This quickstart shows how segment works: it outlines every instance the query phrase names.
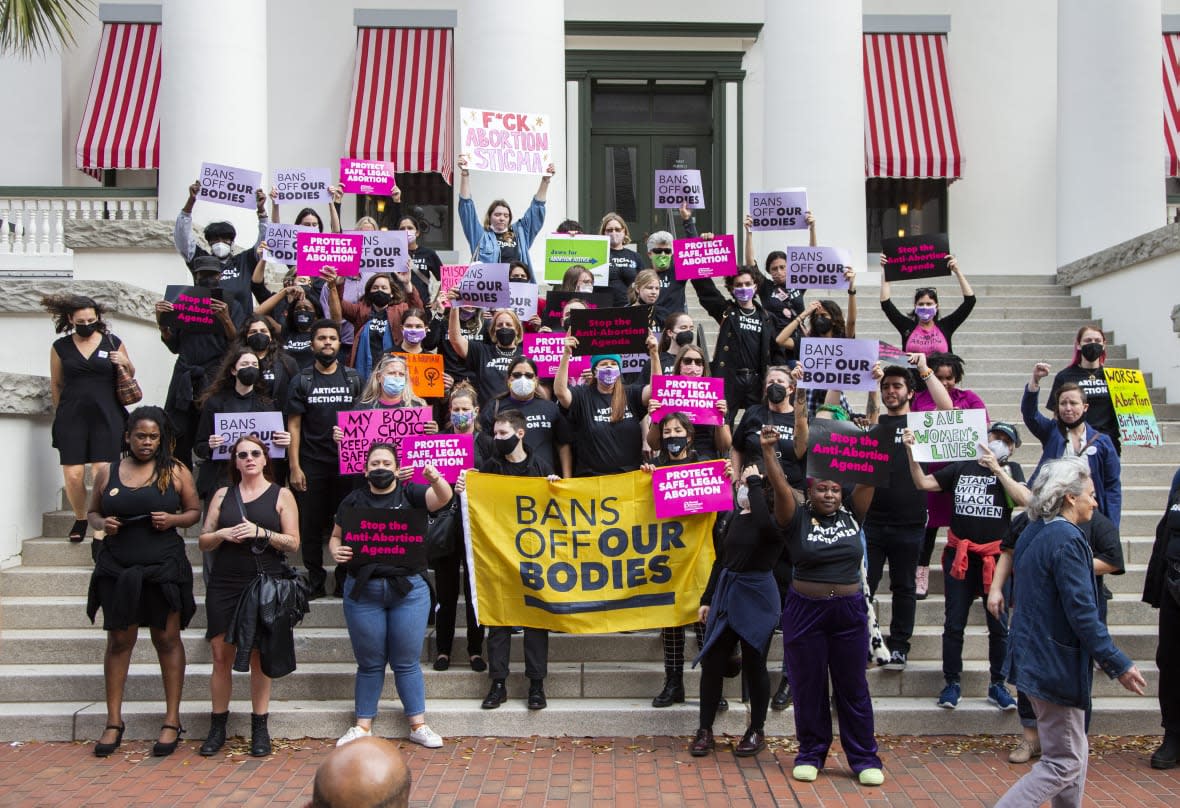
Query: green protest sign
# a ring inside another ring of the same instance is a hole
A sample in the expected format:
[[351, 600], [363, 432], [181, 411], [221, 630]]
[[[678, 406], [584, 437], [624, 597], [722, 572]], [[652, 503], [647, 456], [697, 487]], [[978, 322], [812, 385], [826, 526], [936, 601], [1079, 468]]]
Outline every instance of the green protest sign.
[[551, 283], [560, 283], [566, 271], [576, 265], [583, 266], [595, 276], [594, 286], [606, 287], [609, 268], [609, 240], [606, 236], [586, 235], [569, 236], [561, 234], [549, 234], [546, 239], [544, 280]]

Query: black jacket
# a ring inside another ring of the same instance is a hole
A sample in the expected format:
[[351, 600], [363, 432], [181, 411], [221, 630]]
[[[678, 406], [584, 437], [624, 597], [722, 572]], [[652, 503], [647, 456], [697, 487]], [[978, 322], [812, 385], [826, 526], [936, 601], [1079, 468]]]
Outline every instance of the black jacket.
[[730, 302], [719, 311], [705, 307], [720, 325], [712, 363], [713, 372], [719, 377], [734, 378], [739, 370], [751, 370], [759, 379], [771, 363], [771, 354], [776, 333], [771, 315], [755, 300], [753, 305], [762, 322], [762, 329], [757, 357], [743, 357], [741, 353], [741, 340], [737, 330], [737, 315], [740, 311], [735, 302]]
[[279, 678], [296, 670], [293, 628], [309, 610], [306, 586], [289, 567], [284, 577], [258, 574], [242, 593], [225, 636], [225, 642], [237, 647], [233, 669], [242, 672], [249, 671], [251, 654], [254, 648], [259, 648], [262, 671], [271, 678]]

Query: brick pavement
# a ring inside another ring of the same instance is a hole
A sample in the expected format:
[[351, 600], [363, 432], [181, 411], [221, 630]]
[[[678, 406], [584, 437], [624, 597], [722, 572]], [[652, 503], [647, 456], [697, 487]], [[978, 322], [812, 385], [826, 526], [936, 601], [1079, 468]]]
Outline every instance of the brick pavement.
[[[824, 774], [812, 785], [790, 780], [793, 752], [791, 739], [772, 739], [771, 749], [754, 759], [737, 760], [724, 740], [715, 756], [696, 760], [686, 753], [687, 738], [642, 737], [586, 739], [521, 739], [465, 738], [449, 740], [443, 750], [428, 750], [404, 742], [403, 749], [414, 776], [411, 805], [474, 808], [489, 806], [709, 806], [912, 806], [916, 808], [988, 806], [1028, 768], [1006, 763], [1006, 750], [1013, 739], [981, 737], [881, 738], [887, 781], [881, 789], [864, 788], [855, 783], [837, 746]], [[94, 759], [89, 743], [35, 743], [0, 747], [0, 805], [10, 808], [33, 806], [303, 806], [310, 797], [313, 772], [333, 743], [322, 740], [281, 741], [271, 759], [251, 759], [240, 739], [227, 746], [228, 752], [208, 760], [197, 755], [198, 742], [186, 741], [174, 756], [156, 760], [147, 755], [150, 742], [129, 742], [108, 760]], [[1180, 771], [1151, 771], [1146, 759], [1159, 738], [1093, 738], [1086, 805], [1127, 807], [1180, 805]]]

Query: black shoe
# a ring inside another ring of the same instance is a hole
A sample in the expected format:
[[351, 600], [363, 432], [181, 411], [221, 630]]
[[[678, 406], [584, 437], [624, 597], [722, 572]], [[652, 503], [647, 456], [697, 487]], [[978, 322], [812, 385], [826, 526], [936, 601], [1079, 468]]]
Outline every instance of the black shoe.
[[227, 711], [220, 713], [212, 713], [209, 732], [198, 753], [202, 756], [213, 756], [222, 748], [226, 741], [226, 726], [229, 712]]
[[507, 693], [504, 680], [493, 680], [491, 687], [487, 695], [481, 704], [481, 708], [489, 710], [497, 708], [507, 700]]
[[469, 657], [469, 664], [471, 669], [476, 672], [481, 673], [487, 670], [487, 663], [478, 653]]
[[86, 519], [80, 519], [75, 521], [68, 534], [68, 538], [71, 543], [78, 543], [82, 542], [85, 536], [88, 523]]
[[682, 674], [667, 674], [661, 691], [652, 701], [652, 706], [658, 708], [668, 707], [675, 703], [685, 703], [685, 692]]
[[110, 756], [121, 744], [125, 729], [125, 724], [116, 725], [110, 724], [104, 728], [104, 734], [107, 729], [113, 729], [117, 730], [116, 740], [112, 743], [108, 743], [96, 742], [94, 749], [94, 756], [102, 758]]
[[710, 729], [699, 728], [689, 748], [690, 755], [696, 757], [703, 757], [713, 750], [715, 745], [713, 733]]
[[786, 676], [782, 676], [779, 687], [772, 698], [770, 706], [773, 710], [778, 711], [784, 710], [791, 705], [792, 700], [790, 684]]
[[449, 669], [450, 663], [450, 655], [441, 653], [437, 655], [433, 665], [434, 670], [439, 671], [445, 671]]
[[543, 680], [530, 680], [530, 686], [527, 699], [527, 708], [530, 710], [539, 710], [544, 709], [547, 705], [547, 700], [543, 688]]
[[1151, 756], [1150, 764], [1153, 769], [1169, 769], [1176, 768], [1180, 759], [1180, 733], [1166, 731], [1163, 742]]
[[735, 748], [734, 755], [741, 757], [749, 757], [754, 756], [764, 749], [766, 745], [764, 733], [760, 730], [748, 729]]
[[723, 697], [719, 699], [717, 708], [717, 712], [724, 712], [728, 711], [729, 707], [728, 701]]
[[272, 746], [268, 728], [268, 714], [251, 714], [251, 741], [250, 756], [261, 757], [269, 756], [272, 752]]
[[152, 748], [152, 755], [155, 757], [164, 757], [172, 754], [177, 749], [181, 736], [185, 731], [183, 727], [178, 725], [163, 724], [161, 729], [165, 731], [169, 729], [175, 731], [176, 735], [174, 740], [167, 743], [159, 741], [155, 742]]

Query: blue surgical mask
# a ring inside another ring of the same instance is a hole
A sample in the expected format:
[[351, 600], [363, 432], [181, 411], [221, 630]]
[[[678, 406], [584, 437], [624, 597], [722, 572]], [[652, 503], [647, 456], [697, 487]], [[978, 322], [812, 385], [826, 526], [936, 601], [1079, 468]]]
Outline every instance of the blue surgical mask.
[[382, 388], [385, 393], [390, 396], [399, 396], [404, 392], [406, 385], [406, 377], [390, 375], [384, 377], [382, 384]]

